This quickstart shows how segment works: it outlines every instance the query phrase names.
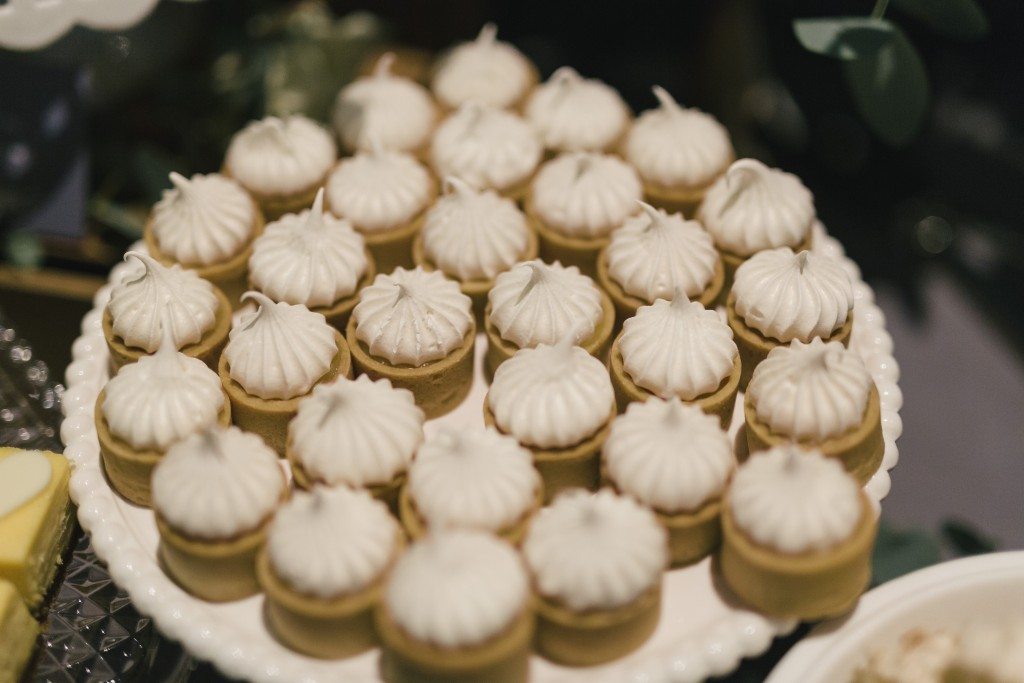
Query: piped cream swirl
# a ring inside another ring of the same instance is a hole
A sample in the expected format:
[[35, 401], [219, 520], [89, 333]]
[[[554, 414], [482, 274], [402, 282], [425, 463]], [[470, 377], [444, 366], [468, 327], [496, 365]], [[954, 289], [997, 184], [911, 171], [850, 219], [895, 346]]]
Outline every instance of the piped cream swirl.
[[539, 132], [546, 147], [558, 151], [608, 151], [622, 136], [630, 121], [630, 110], [616, 90], [600, 80], [582, 77], [572, 67], [562, 67], [555, 71], [548, 80], [533, 91], [525, 107], [525, 116]]
[[315, 122], [303, 116], [294, 115], [286, 118], [269, 117], [249, 124], [234, 136], [228, 148], [225, 162], [226, 170], [247, 189], [261, 195], [289, 195], [307, 191], [320, 183], [337, 159], [337, 150], [331, 134]]
[[477, 38], [473, 41], [459, 44], [440, 60], [432, 79], [431, 87], [437, 99], [449, 108], [456, 108], [465, 103], [473, 101], [497, 107], [511, 107], [524, 97], [534, 81], [534, 69], [525, 56], [509, 43], [497, 40], [497, 28], [492, 22], [483, 26]]

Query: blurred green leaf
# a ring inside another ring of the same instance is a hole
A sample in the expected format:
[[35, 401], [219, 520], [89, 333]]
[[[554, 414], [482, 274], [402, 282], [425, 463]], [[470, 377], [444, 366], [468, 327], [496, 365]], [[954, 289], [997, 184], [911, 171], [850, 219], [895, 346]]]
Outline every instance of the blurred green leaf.
[[898, 27], [893, 26], [891, 37], [875, 54], [843, 63], [846, 78], [858, 110], [873, 132], [886, 142], [894, 146], [904, 146], [914, 138], [923, 123], [929, 102], [929, 84], [924, 65], [917, 51]]
[[983, 10], [975, 0], [892, 0], [894, 6], [917, 19], [937, 33], [957, 40], [977, 40], [986, 36], [990, 28], [988, 20]]
[[44, 252], [39, 238], [36, 234], [21, 230], [10, 233], [7, 239], [6, 248], [7, 260], [14, 265], [22, 267], [33, 268], [40, 266], [43, 262]]
[[997, 542], [968, 523], [958, 520], [946, 520], [941, 527], [942, 537], [952, 548], [957, 555], [966, 556], [988, 553], [997, 550]]
[[850, 16], [846, 17], [810, 18], [794, 19], [793, 27], [796, 38], [805, 49], [826, 56], [846, 61], [873, 56], [888, 43], [895, 29], [894, 25], [884, 19], [871, 17]]
[[941, 559], [939, 542], [934, 537], [922, 531], [899, 531], [882, 522], [879, 529], [872, 561], [872, 585], [877, 585], [925, 567], [938, 563]]
[[117, 233], [133, 241], [142, 237], [145, 215], [129, 210], [123, 206], [102, 198], [94, 198], [89, 203], [88, 212], [91, 218], [97, 221], [102, 227], [114, 230]]

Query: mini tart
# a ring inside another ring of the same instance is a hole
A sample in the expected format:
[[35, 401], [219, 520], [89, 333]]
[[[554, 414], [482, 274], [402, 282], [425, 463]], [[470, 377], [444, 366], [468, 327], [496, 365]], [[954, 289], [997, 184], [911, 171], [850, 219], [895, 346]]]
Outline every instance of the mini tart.
[[[408, 389], [428, 419], [441, 416], [456, 408], [470, 391], [473, 379], [476, 325], [472, 313], [470, 299], [461, 292], [456, 282], [446, 279], [440, 272], [399, 268], [389, 275], [379, 274], [372, 285], [364, 289], [347, 327], [346, 334], [356, 370], [374, 379], [386, 378], [396, 387]], [[405, 333], [409, 326], [417, 332], [412, 338]]]
[[632, 497], [651, 508], [668, 533], [670, 558], [672, 566], [682, 566], [701, 560], [716, 549], [720, 542], [720, 499], [736, 463], [730, 438], [714, 418], [674, 398], [669, 400], [653, 399], [645, 403], [635, 403], [612, 424], [611, 433], [602, 450], [602, 478], [618, 492]]
[[711, 240], [697, 222], [684, 220], [680, 214], [669, 215], [644, 203], [643, 215], [627, 220], [623, 226], [615, 231], [597, 258], [597, 281], [615, 304], [618, 325], [635, 314], [640, 307], [654, 303], [655, 299], [671, 297], [679, 288], [690, 299], [710, 309], [717, 302], [723, 288], [725, 276], [722, 260], [715, 251]]
[[235, 425], [259, 435], [281, 456], [285, 456], [288, 424], [296, 414], [301, 399], [308, 395], [314, 385], [352, 375], [352, 360], [347, 344], [339, 332], [328, 325], [322, 315], [310, 311], [303, 306], [273, 302], [257, 292], [248, 292], [243, 298], [256, 300], [258, 311], [242, 317], [232, 332], [231, 339], [218, 365], [218, 374], [231, 403], [232, 420]]
[[561, 67], [555, 71], [547, 81], [535, 89], [524, 106], [524, 115], [539, 132], [546, 147], [551, 153], [578, 151], [612, 152], [617, 150], [632, 120], [632, 112], [615, 89], [597, 79], [584, 78], [571, 67]]
[[380, 601], [387, 573], [404, 548], [404, 536], [385, 506], [365, 492], [342, 487], [331, 489], [318, 487], [310, 493], [297, 493], [278, 510], [268, 532], [267, 542], [257, 558], [257, 579], [266, 596], [265, 611], [268, 628], [280, 642], [292, 649], [310, 656], [327, 659], [348, 657], [370, 649], [378, 643], [373, 624], [373, 613]]
[[452, 110], [473, 101], [500, 108], [515, 108], [523, 102], [536, 85], [539, 79], [536, 67], [517, 49], [509, 43], [497, 40], [497, 25], [488, 22], [483, 27], [475, 40], [457, 45], [442, 55], [433, 68], [431, 79], [431, 89], [438, 101], [444, 108]]
[[[836, 461], [789, 446], [777, 448], [752, 456], [737, 472], [722, 502], [722, 548], [718, 559], [724, 583], [744, 602], [765, 615], [810, 621], [841, 615], [852, 609], [870, 581], [871, 555], [877, 530], [877, 517], [866, 495]], [[737, 504], [758, 526], [770, 543], [737, 520]]]
[[274, 510], [288, 495], [287, 483], [276, 454], [255, 435], [230, 427], [225, 429], [217, 428], [190, 436], [171, 447], [153, 472], [153, 507], [160, 540], [158, 558], [164, 571], [187, 592], [203, 600], [219, 602], [241, 599], [259, 592], [255, 569], [256, 556], [265, 539], [267, 529]]
[[745, 431], [749, 454], [787, 443], [819, 451], [827, 457], [837, 458], [862, 486], [868, 482], [880, 466], [885, 449], [881, 425], [880, 398], [876, 386], [857, 356], [837, 342], [824, 343], [816, 337], [808, 345], [795, 340], [790, 346], [776, 347], [756, 369], [744, 397]]
[[848, 348], [853, 324], [853, 291], [849, 278], [839, 262], [829, 257], [806, 251], [795, 253], [787, 247], [760, 252], [745, 262], [737, 271], [734, 283], [726, 302], [727, 320], [734, 333], [742, 364], [741, 391], [745, 389], [756, 367], [775, 347], [788, 344], [795, 339], [806, 341], [819, 337], [826, 341], [837, 341]]
[[484, 312], [484, 330], [489, 341], [483, 369], [491, 377], [499, 366], [521, 349], [535, 346], [539, 343], [554, 344], [567, 336], [597, 358], [604, 358], [611, 344], [615, 323], [614, 307], [609, 297], [576, 267], [534, 260], [518, 264], [495, 279], [495, 285], [488, 294], [488, 302]]
[[390, 683], [458, 681], [462, 683], [525, 683], [529, 676], [529, 659], [535, 627], [528, 577], [519, 557], [510, 544], [482, 531], [448, 530], [428, 535], [413, 545], [397, 562], [374, 620], [382, 644], [381, 677]]
[[460, 528], [479, 529], [493, 533], [515, 544], [520, 542], [532, 517], [543, 504], [543, 482], [533, 466], [530, 451], [520, 446], [513, 438], [502, 435], [493, 428], [458, 431], [446, 430], [424, 442], [410, 468], [408, 480], [400, 493], [399, 516], [410, 538], [418, 541], [429, 529]]
[[285, 118], [269, 117], [249, 124], [231, 139], [221, 173], [237, 180], [259, 204], [267, 221], [274, 220], [288, 213], [294, 213], [311, 206], [318, 190], [324, 183], [328, 173], [337, 159], [336, 145], [330, 133], [312, 120], [300, 115], [293, 115]]
[[[164, 192], [163, 199], [155, 205], [144, 226], [143, 237], [147, 252], [156, 260], [166, 266], [178, 264], [191, 269], [222, 291], [235, 309], [240, 305], [240, 296], [247, 288], [248, 261], [252, 251], [252, 242], [263, 232], [265, 220], [258, 204], [235, 180], [215, 174], [195, 175], [189, 180], [176, 173], [170, 173], [174, 189]], [[160, 240], [171, 241], [169, 237], [160, 237], [165, 233], [177, 233], [179, 241], [163, 250]], [[237, 244], [225, 243], [231, 236], [238, 240]]]
[[662, 574], [668, 562], [666, 533], [651, 512], [631, 499], [604, 489], [594, 495], [578, 490], [566, 492], [540, 514], [531, 525], [523, 546], [523, 553], [537, 591], [537, 632], [535, 647], [541, 655], [557, 663], [572, 666], [591, 666], [619, 658], [638, 648], [655, 630], [660, 616]]
[[221, 291], [195, 273], [175, 265], [168, 267], [139, 252], [127, 252], [125, 259], [134, 258], [142, 264], [143, 270], [131, 274], [114, 287], [110, 301], [104, 310], [101, 323], [110, 355], [111, 366], [114, 371], [156, 350], [160, 344], [164, 322], [168, 321], [174, 331], [174, 342], [184, 355], [200, 359], [212, 368], [216, 368], [222, 349], [226, 345], [231, 324], [232, 305]]
[[36, 639], [40, 631], [40, 625], [32, 616], [14, 586], [8, 581], [0, 579], [0, 640], [5, 648], [0, 655], [0, 679], [6, 683], [14, 683], [22, 679], [22, 674], [27, 668], [35, 648]]

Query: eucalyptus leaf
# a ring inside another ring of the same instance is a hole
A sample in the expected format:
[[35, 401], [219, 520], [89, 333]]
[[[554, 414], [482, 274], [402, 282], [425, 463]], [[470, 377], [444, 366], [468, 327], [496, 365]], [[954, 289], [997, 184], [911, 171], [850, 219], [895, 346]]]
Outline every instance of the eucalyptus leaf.
[[941, 528], [941, 534], [945, 541], [950, 544], [957, 555], [966, 556], [993, 552], [999, 548], [996, 541], [966, 522], [954, 519], [945, 521]]
[[948, 37], [960, 40], [977, 40], [986, 36], [991, 28], [982, 7], [974, 0], [892, 0], [893, 5], [922, 22], [935, 32]]
[[888, 43], [896, 27], [885, 19], [871, 17], [849, 16], [845, 17], [811, 18], [794, 19], [793, 27], [796, 38], [805, 49], [818, 54], [846, 61], [872, 56]]
[[939, 542], [933, 536], [921, 531], [909, 531], [896, 530], [884, 522], [879, 527], [872, 559], [872, 585], [877, 585], [925, 567], [938, 563], [941, 559]]
[[924, 120], [930, 98], [928, 77], [922, 60], [917, 51], [898, 27], [893, 26], [891, 38], [874, 55], [843, 62], [846, 79], [855, 103], [865, 121], [876, 135], [893, 146], [905, 146], [916, 136]]

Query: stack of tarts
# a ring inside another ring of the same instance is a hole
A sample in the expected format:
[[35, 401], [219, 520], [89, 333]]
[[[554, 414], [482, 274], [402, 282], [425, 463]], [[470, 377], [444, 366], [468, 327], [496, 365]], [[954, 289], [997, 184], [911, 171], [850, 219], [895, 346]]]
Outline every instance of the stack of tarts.
[[[160, 565], [183, 589], [206, 601], [231, 601], [262, 593], [268, 630], [285, 646], [315, 658], [345, 658], [379, 645], [385, 680], [526, 680], [531, 650], [565, 666], [587, 666], [619, 658], [643, 644], [659, 622], [663, 572], [714, 557], [723, 590], [766, 615], [815, 619], [848, 611], [867, 584], [876, 515], [860, 488], [879, 467], [883, 450], [878, 389], [848, 343], [855, 315], [851, 282], [839, 263], [809, 250], [815, 219], [813, 198], [796, 177], [750, 159], [736, 161], [727, 133], [710, 115], [680, 106], [658, 87], [659, 108], [634, 116], [611, 87], [564, 67], [540, 85], [533, 64], [487, 26], [475, 41], [453, 48], [435, 66], [430, 89], [394, 74], [390, 55], [338, 95], [332, 133], [302, 116], [256, 121], [233, 138], [220, 174], [172, 177], [173, 187], [154, 208], [141, 250], [114, 289], [102, 321], [115, 374], [98, 397], [95, 414], [103, 465], [113, 488], [134, 504], [153, 507], [160, 536]], [[482, 380], [490, 384], [483, 401], [438, 430], [426, 424], [457, 409]]]

